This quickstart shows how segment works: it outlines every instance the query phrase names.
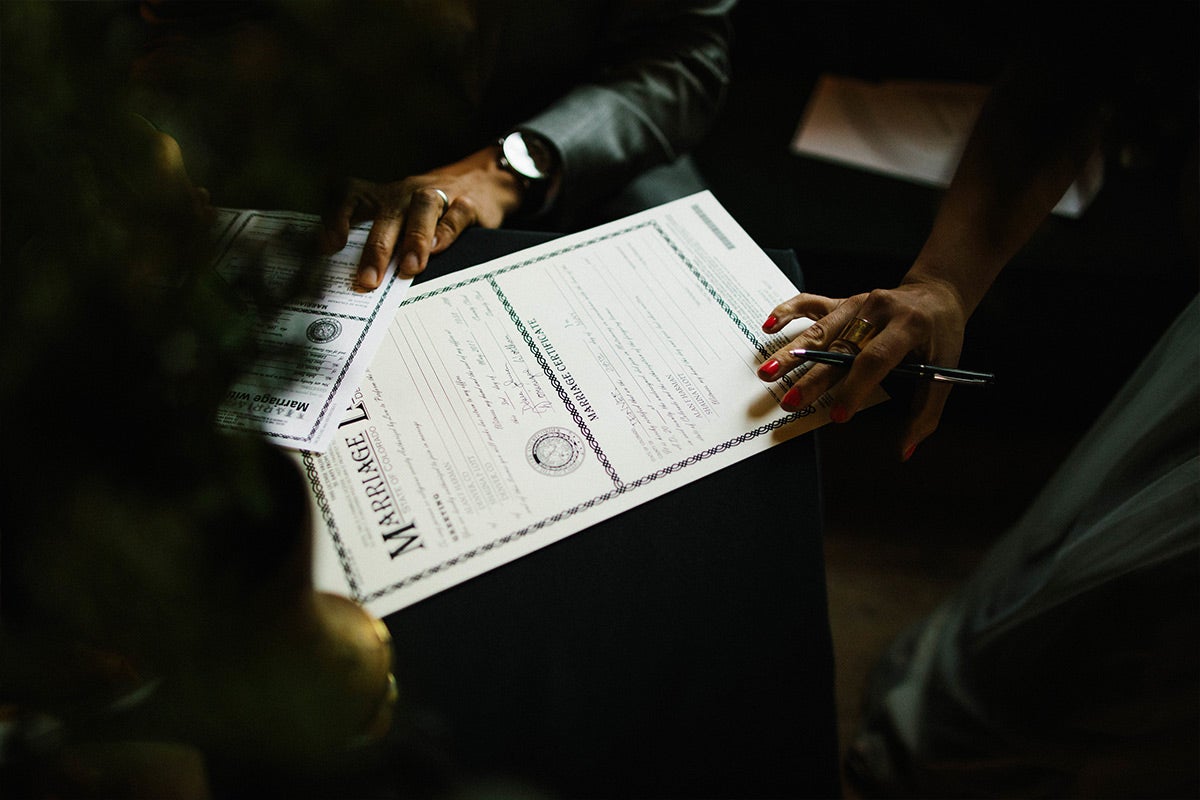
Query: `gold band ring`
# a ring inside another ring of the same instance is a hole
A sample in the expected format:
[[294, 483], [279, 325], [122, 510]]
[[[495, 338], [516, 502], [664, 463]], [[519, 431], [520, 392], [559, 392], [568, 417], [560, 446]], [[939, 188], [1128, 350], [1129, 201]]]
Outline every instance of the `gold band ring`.
[[848, 344], [856, 350], [860, 350], [875, 334], [875, 325], [864, 318], [855, 318], [845, 325], [838, 339]]

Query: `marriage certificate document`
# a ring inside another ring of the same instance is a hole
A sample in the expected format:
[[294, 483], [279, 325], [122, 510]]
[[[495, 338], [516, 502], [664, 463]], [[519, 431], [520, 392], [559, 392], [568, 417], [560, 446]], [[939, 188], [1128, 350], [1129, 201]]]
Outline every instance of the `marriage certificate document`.
[[788, 385], [762, 383], [756, 376], [757, 365], [795, 334], [768, 336], [759, 327], [772, 307], [798, 291], [710, 194], [705, 192], [581, 233], [566, 237], [410, 288], [324, 453], [299, 453], [310, 488], [317, 528], [316, 583], [323, 589], [349, 594], [381, 617], [563, 538], [756, 453], [828, 421], [828, 398], [797, 413], [783, 412], [777, 401]]

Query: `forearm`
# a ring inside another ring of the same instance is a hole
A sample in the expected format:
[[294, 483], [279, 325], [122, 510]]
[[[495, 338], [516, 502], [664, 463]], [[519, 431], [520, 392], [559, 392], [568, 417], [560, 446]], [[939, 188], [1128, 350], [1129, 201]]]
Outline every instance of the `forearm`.
[[904, 282], [942, 282], [959, 297], [966, 316], [973, 312], [1001, 270], [1032, 236], [1077, 176], [1098, 144], [1106, 113], [1095, 86], [1069, 76], [1049, 75], [1039, 68], [1026, 68], [1013, 72], [998, 84], [984, 107], [939, 210], [929, 236]]

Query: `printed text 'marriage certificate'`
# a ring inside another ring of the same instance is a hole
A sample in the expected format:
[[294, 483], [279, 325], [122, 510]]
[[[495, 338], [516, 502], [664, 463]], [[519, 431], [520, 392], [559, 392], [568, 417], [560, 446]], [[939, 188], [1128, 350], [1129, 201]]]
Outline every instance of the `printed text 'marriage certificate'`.
[[761, 333], [761, 321], [770, 309], [797, 290], [707, 192], [585, 232], [560, 239], [414, 288], [403, 303], [326, 453], [302, 456], [319, 519], [317, 579], [322, 588], [347, 592], [382, 616], [827, 422], [825, 404], [791, 415], [778, 408], [778, 388], [755, 377], [758, 364], [785, 340]]

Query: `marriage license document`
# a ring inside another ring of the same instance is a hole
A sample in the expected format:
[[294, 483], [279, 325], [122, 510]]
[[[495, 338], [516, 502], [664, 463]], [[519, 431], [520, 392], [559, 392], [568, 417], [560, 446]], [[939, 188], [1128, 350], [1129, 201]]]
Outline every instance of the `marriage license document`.
[[[391, 319], [412, 280], [396, 278], [396, 259], [388, 263], [382, 286], [375, 292], [361, 293], [354, 290], [356, 267], [369, 232], [367, 223], [351, 229], [346, 246], [335, 255], [319, 257], [313, 253], [312, 238], [321, 224], [316, 216], [290, 212], [218, 209], [216, 273], [235, 288], [251, 274], [272, 294], [292, 297], [260, 319], [255, 331], [260, 353], [247, 370], [230, 386], [215, 420], [224, 429], [257, 432], [278, 445], [321, 452], [328, 447], [336, 428], [336, 418], [355, 389], [387, 326], [379, 322]], [[305, 275], [320, 277], [306, 292], [294, 293], [289, 287], [301, 282]], [[242, 291], [241, 300], [253, 305], [253, 296]]]
[[311, 488], [318, 531], [316, 577], [319, 588], [349, 594], [381, 617], [827, 422], [829, 398], [797, 413], [782, 412], [777, 401], [787, 385], [762, 383], [755, 375], [759, 363], [793, 336], [796, 329], [771, 337], [759, 327], [772, 307], [798, 291], [707, 191], [576, 235], [566, 237], [410, 288], [324, 454], [298, 453]]

